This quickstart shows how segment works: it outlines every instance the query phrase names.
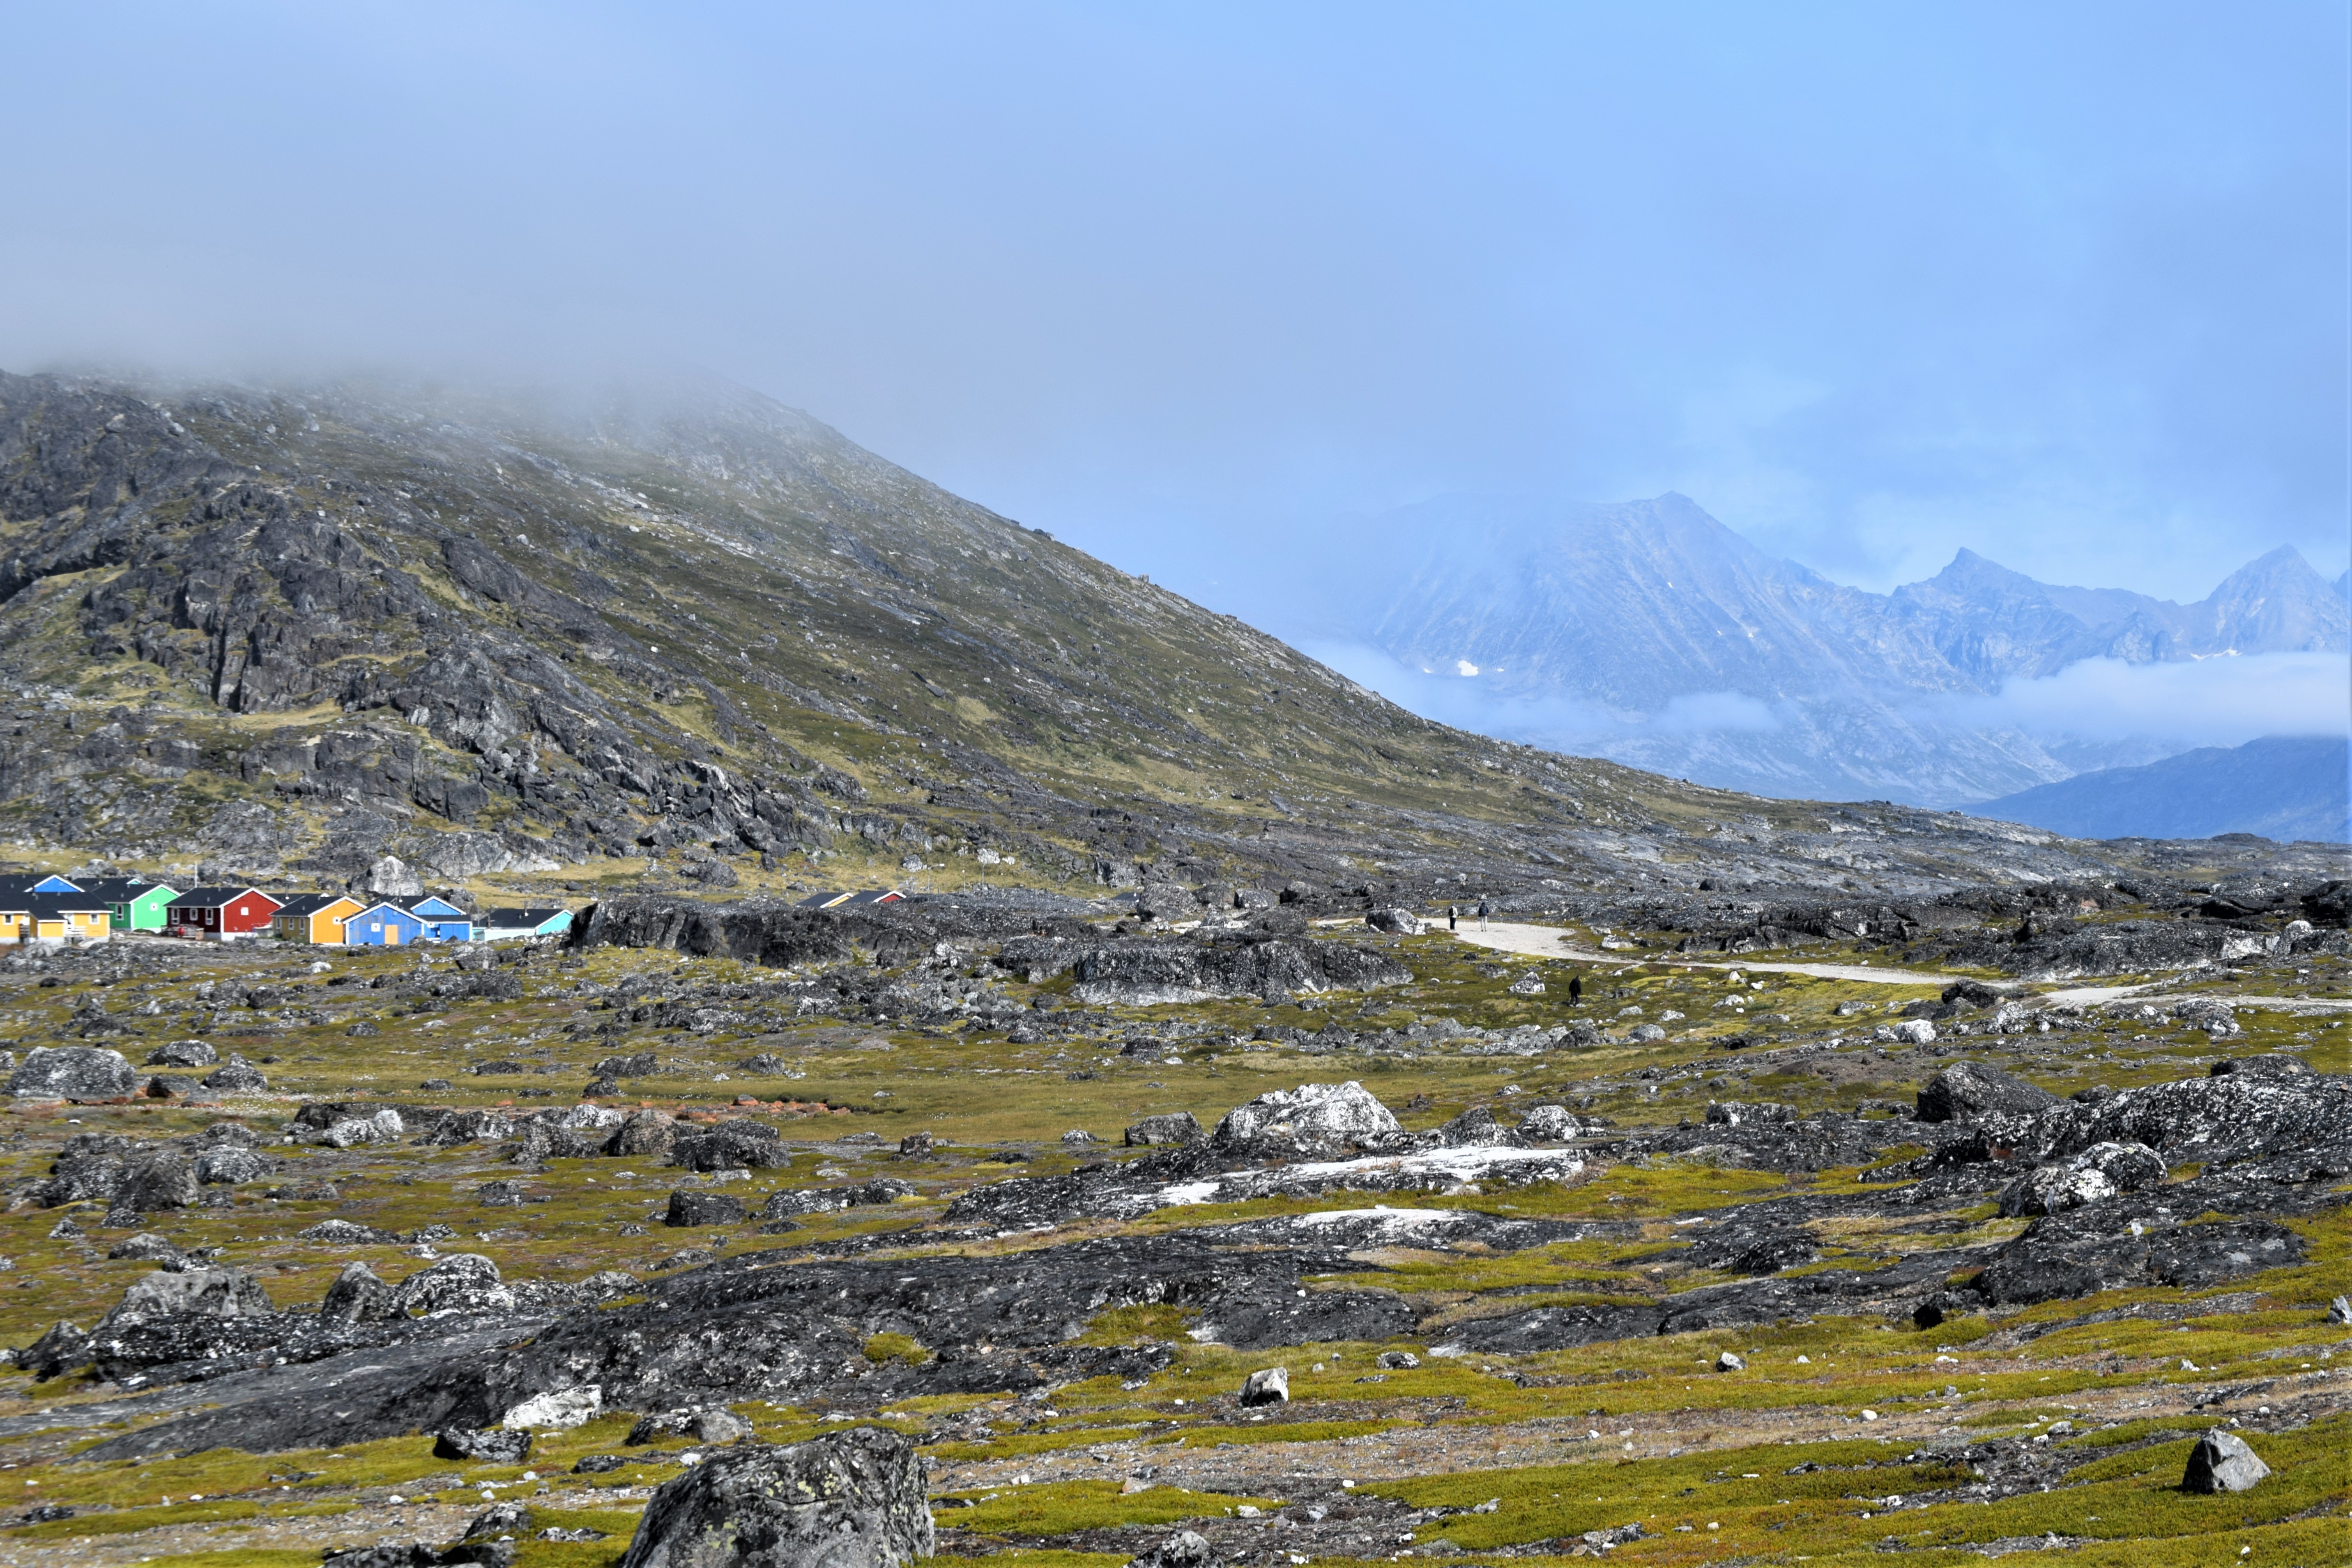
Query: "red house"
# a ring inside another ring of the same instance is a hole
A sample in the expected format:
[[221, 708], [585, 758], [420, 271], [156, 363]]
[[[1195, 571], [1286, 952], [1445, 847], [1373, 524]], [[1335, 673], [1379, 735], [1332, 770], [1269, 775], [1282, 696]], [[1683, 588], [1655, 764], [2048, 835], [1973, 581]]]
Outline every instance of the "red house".
[[166, 907], [163, 934], [194, 939], [225, 941], [268, 932], [277, 911], [283, 907], [283, 901], [253, 889], [209, 888], [177, 894]]

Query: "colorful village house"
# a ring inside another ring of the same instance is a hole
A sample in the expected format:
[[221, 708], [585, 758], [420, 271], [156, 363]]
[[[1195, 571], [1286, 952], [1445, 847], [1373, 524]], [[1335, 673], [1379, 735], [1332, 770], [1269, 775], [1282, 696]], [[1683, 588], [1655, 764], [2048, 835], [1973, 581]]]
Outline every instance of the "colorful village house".
[[269, 929], [272, 918], [284, 902], [255, 889], [208, 888], [174, 895], [166, 907], [164, 933], [194, 940], [230, 941], [252, 937]]
[[407, 907], [408, 911], [423, 922], [425, 940], [465, 942], [474, 940], [475, 932], [472, 918], [467, 912], [446, 900], [434, 895]]
[[271, 931], [277, 940], [319, 945], [341, 945], [346, 940], [341, 921], [362, 910], [362, 902], [346, 895], [311, 894], [292, 898], [272, 916]]
[[573, 912], [563, 908], [502, 908], [485, 911], [478, 928], [478, 940], [494, 942], [564, 934], [571, 931]]
[[412, 945], [423, 939], [425, 922], [411, 911], [390, 902], [381, 902], [341, 919], [342, 943], [352, 946], [373, 945], [388, 947]]
[[37, 897], [21, 886], [0, 885], [0, 943], [11, 944], [29, 940], [32, 929], [31, 900]]
[[169, 902], [178, 895], [176, 889], [164, 883], [134, 878], [97, 879], [87, 883], [80, 890], [108, 906], [113, 931], [160, 931], [164, 927]]
[[68, 893], [34, 893], [28, 901], [29, 940], [46, 942], [102, 942], [111, 939], [111, 923], [108, 906], [87, 894], [79, 891]]

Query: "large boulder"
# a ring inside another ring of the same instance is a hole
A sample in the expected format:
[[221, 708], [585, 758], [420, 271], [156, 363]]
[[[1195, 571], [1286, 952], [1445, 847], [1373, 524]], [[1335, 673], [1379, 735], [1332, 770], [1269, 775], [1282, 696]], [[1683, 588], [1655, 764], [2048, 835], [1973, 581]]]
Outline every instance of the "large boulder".
[[2042, 1166], [2014, 1182], [2000, 1195], [2000, 1212], [2005, 1216], [2015, 1217], [2060, 1213], [2126, 1192], [2138, 1191], [2162, 1183], [2168, 1170], [2163, 1157], [2140, 1143], [2101, 1142], [2061, 1163]]
[[273, 1162], [250, 1148], [237, 1144], [226, 1142], [199, 1151], [192, 1166], [198, 1184], [241, 1184], [275, 1173], [276, 1167]]
[[146, 1059], [145, 1065], [187, 1068], [213, 1066], [219, 1060], [215, 1047], [202, 1040], [185, 1039], [167, 1043], [152, 1051]]
[[746, 1217], [746, 1209], [741, 1200], [729, 1194], [707, 1191], [676, 1190], [669, 1194], [668, 1206], [662, 1223], [672, 1227], [693, 1227], [741, 1223]]
[[794, 1152], [768, 1124], [739, 1119], [702, 1131], [682, 1131], [675, 1137], [667, 1155], [669, 1163], [697, 1172], [771, 1168], [789, 1164]]
[[656, 1489], [620, 1568], [898, 1568], [933, 1552], [936, 1536], [926, 1500], [926, 1462], [905, 1437], [876, 1427], [856, 1427], [790, 1446], [742, 1445], [708, 1456], [702, 1463]]
[[95, 1102], [129, 1097], [135, 1092], [139, 1076], [121, 1053], [101, 1047], [72, 1046], [33, 1048], [10, 1076], [7, 1091], [16, 1098], [61, 1100], [78, 1102]]
[[185, 1207], [194, 1203], [200, 1194], [197, 1175], [188, 1156], [182, 1150], [166, 1145], [142, 1146], [125, 1163], [122, 1179], [113, 1196], [115, 1209], [139, 1214]]
[[1365, 923], [1373, 929], [1395, 934], [1421, 935], [1424, 929], [1423, 921], [1410, 910], [1400, 908], [1381, 908], [1368, 911]]
[[219, 1092], [233, 1093], [259, 1093], [268, 1090], [267, 1078], [259, 1068], [239, 1054], [232, 1053], [227, 1062], [202, 1079], [204, 1086]]
[[1124, 1144], [1129, 1147], [1192, 1143], [1203, 1135], [1197, 1119], [1189, 1110], [1145, 1117], [1125, 1129]]
[[232, 1268], [174, 1272], [160, 1271], [137, 1279], [98, 1325], [97, 1332], [124, 1330], [174, 1318], [197, 1317], [226, 1319], [270, 1316], [276, 1311], [266, 1293], [250, 1275]]
[[1916, 1094], [1916, 1119], [1923, 1122], [1969, 1121], [1989, 1113], [2034, 1114], [2057, 1103], [2059, 1098], [1996, 1068], [1975, 1062], [1960, 1062], [1937, 1074]]
[[2240, 1436], [2225, 1428], [2214, 1428], [2204, 1435], [2190, 1451], [2181, 1483], [2184, 1490], [2203, 1494], [2242, 1491], [2250, 1489], [2271, 1474], [2270, 1468]]
[[504, 1285], [495, 1262], [482, 1255], [453, 1254], [406, 1278], [393, 1292], [394, 1315], [404, 1316], [416, 1310], [430, 1316], [451, 1312], [511, 1311], [517, 1304], [513, 1292]]
[[1227, 1112], [1214, 1130], [1209, 1142], [1221, 1153], [1255, 1158], [1346, 1158], [1369, 1146], [1376, 1146], [1399, 1136], [1402, 1131], [1393, 1114], [1357, 1081], [1338, 1084], [1303, 1084], [1295, 1091], [1271, 1090]]
[[349, 1262], [338, 1278], [331, 1284], [320, 1309], [320, 1322], [348, 1325], [386, 1320], [397, 1316], [393, 1289], [362, 1261]]
[[84, 1132], [68, 1139], [51, 1165], [49, 1178], [33, 1189], [36, 1201], [44, 1208], [94, 1199], [111, 1199], [121, 1186], [130, 1159], [140, 1145], [121, 1134]]
[[667, 1155], [679, 1137], [676, 1120], [659, 1110], [646, 1109], [627, 1115], [602, 1145], [604, 1154], [621, 1157]]

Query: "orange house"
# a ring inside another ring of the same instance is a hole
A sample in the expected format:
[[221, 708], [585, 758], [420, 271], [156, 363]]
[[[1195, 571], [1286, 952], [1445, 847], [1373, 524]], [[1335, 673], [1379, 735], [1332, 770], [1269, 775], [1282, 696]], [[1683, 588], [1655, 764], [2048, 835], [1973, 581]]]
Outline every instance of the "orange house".
[[272, 933], [278, 940], [320, 945], [343, 945], [345, 939], [342, 921], [363, 908], [356, 900], [341, 895], [304, 895], [291, 900], [271, 916]]

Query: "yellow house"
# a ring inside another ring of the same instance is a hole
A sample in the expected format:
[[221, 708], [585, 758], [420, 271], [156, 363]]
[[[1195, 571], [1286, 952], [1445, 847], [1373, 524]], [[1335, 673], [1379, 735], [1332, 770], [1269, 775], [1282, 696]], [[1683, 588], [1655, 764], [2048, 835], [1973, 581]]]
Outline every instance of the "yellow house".
[[320, 945], [342, 945], [346, 939], [341, 922], [363, 908], [357, 900], [339, 895], [307, 895], [291, 900], [272, 916], [272, 933], [278, 940]]
[[19, 927], [16, 940], [71, 941], [110, 941], [111, 933], [110, 911], [103, 902], [75, 894], [36, 894], [26, 901], [31, 908], [23, 913], [27, 925]]
[[[15, 909], [0, 908], [0, 943], [16, 943], [28, 939], [31, 933], [32, 921], [29, 910], [21, 908]], [[23, 902], [20, 899], [10, 902]]]

